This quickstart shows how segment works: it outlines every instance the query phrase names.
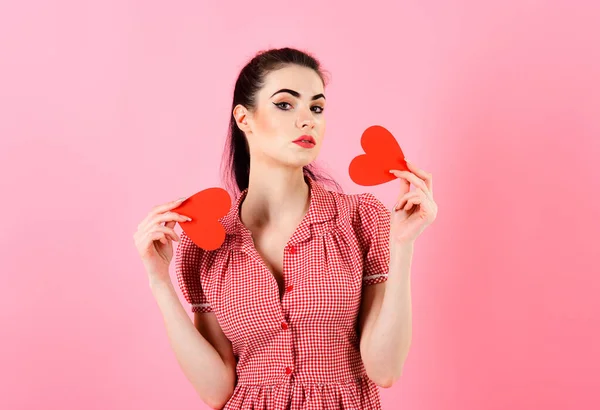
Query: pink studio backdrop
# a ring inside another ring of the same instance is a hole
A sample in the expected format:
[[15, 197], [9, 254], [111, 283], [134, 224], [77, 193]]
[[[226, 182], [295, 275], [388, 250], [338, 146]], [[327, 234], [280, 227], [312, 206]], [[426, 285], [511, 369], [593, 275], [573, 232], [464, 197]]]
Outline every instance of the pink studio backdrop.
[[370, 191], [391, 207], [396, 197], [397, 183], [368, 188], [354, 185], [346, 172], [350, 160], [360, 153], [359, 136], [368, 125], [383, 124], [397, 136], [408, 158], [434, 175], [434, 193], [440, 209], [437, 221], [418, 239], [412, 271], [414, 328], [413, 343], [402, 379], [392, 389], [381, 389], [385, 409], [600, 409], [599, 287], [598, 240], [600, 208], [597, 160], [600, 153], [600, 3], [595, 1], [370, 1], [356, 9], [343, 2], [282, 2], [34, 1], [0, 3], [0, 149], [2, 285], [0, 289], [0, 409], [206, 409], [178, 367], [132, 240], [133, 231], [152, 206], [216, 185], [235, 78], [245, 61], [260, 49], [290, 45], [314, 52], [333, 77], [328, 89], [328, 130], [319, 161], [350, 193]]

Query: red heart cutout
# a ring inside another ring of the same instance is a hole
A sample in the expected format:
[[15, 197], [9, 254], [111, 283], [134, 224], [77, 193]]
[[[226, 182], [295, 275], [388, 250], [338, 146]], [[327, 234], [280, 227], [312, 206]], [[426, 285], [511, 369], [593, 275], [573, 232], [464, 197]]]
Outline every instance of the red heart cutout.
[[193, 220], [186, 222], [178, 222], [183, 230], [198, 247], [209, 251], [219, 248], [224, 241], [226, 233], [224, 228], [218, 220], [229, 212], [231, 204], [231, 199], [227, 191], [221, 188], [214, 187], [203, 190], [189, 197], [180, 204], [174, 211], [183, 215], [188, 216]]
[[352, 180], [357, 184], [365, 186], [371, 186], [386, 183], [398, 177], [388, 172], [391, 170], [403, 170], [410, 171], [404, 159], [404, 155], [397, 141], [391, 133], [385, 128], [377, 124], [366, 129], [363, 133], [361, 139], [361, 145], [365, 153], [354, 158], [351, 162], [349, 168], [349, 173]]

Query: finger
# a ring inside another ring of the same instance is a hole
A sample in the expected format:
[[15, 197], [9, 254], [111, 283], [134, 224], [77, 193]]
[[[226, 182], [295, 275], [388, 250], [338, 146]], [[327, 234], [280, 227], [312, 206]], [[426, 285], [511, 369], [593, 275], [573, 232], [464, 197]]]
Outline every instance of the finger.
[[157, 231], [150, 233], [148, 236], [148, 244], [147, 246], [150, 250], [151, 245], [152, 247], [154, 241], [159, 241], [165, 245], [169, 242], [168, 241], [164, 232]]
[[143, 240], [138, 247], [139, 252], [142, 257], [150, 255], [155, 251], [154, 245], [154, 241], [159, 241], [166, 245], [167, 241], [165, 237], [163, 232], [154, 232], [145, 236]]
[[173, 229], [163, 225], [156, 225], [149, 232], [150, 233], [158, 231], [165, 233], [166, 236], [175, 241], [177, 242], [181, 241], [179, 237]]
[[403, 208], [408, 200], [413, 197], [421, 195], [420, 191], [410, 191], [402, 196], [394, 206], [392, 210], [396, 211]]
[[413, 206], [414, 205], [420, 205], [422, 206], [425, 201], [425, 197], [424, 199], [422, 195], [420, 196], [415, 196], [407, 200], [405, 205], [401, 208], [404, 211], [410, 211], [410, 210]]
[[153, 207], [146, 217], [145, 219], [146, 221], [150, 219], [156, 215], [173, 209], [177, 207], [183, 203], [187, 197], [183, 197], [176, 200], [163, 204]]
[[403, 210], [408, 211], [414, 206], [412, 205], [421, 205], [425, 199], [421, 196], [417, 196], [419, 197], [410, 198], [407, 202], [408, 203], [404, 206]]
[[392, 170], [390, 172], [396, 176], [400, 178], [404, 178], [406, 179], [417, 187], [424, 191], [427, 195], [431, 197], [431, 194], [427, 186], [424, 181], [417, 176], [411, 172], [408, 171]]
[[397, 175], [394, 170], [390, 170], [389, 172], [393, 174], [395, 176], [400, 180], [400, 188], [398, 196], [398, 198], [402, 197], [402, 196], [410, 191], [410, 182], [404, 178]]
[[148, 222], [148, 225], [151, 226], [157, 224], [161, 224], [165, 222], [173, 221], [178, 222], [184, 222], [193, 220], [190, 217], [183, 215], [170, 211], [153, 216]]
[[423, 189], [423, 190], [427, 190], [427, 186], [423, 180], [413, 173], [409, 171], [399, 170], [390, 170], [390, 172], [399, 178], [403, 178], [407, 180], [416, 186]]
[[174, 228], [177, 222], [175, 221], [169, 221], [165, 223], [165, 226], [170, 228]]
[[144, 241], [147, 237], [152, 235], [158, 232], [162, 233], [166, 237], [171, 240], [177, 241], [178, 242], [180, 238], [178, 236], [174, 231], [174, 230], [165, 226], [161, 225], [155, 225], [150, 229], [146, 232], [141, 235], [140, 234], [141, 241]]
[[414, 164], [405, 159], [410, 170], [424, 181], [432, 195], [433, 193], [433, 189], [432, 174], [420, 168], [419, 168]]
[[152, 255], [156, 250], [153, 242], [158, 241], [165, 245], [169, 243], [165, 233], [160, 231], [154, 231], [147, 234], [142, 237], [138, 235], [135, 242], [136, 246], [141, 257], [146, 257]]
[[145, 257], [151, 255], [154, 248], [154, 241], [158, 241], [163, 234], [162, 232], [154, 232], [154, 234], [145, 236], [141, 239], [139, 243], [136, 240], [136, 245], [139, 253], [141, 257]]
[[173, 212], [168, 212], [156, 215], [151, 217], [150, 213], [138, 226], [138, 231], [144, 233], [152, 229], [152, 226], [166, 222], [180, 222], [191, 221], [190, 217]]

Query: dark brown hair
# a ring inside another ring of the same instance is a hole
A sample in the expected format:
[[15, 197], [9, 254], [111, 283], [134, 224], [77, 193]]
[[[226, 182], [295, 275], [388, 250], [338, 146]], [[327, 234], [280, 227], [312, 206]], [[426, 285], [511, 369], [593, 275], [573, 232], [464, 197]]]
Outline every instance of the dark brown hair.
[[[247, 188], [249, 183], [250, 161], [250, 156], [245, 135], [237, 125], [233, 112], [238, 103], [250, 110], [254, 110], [256, 106], [256, 95], [263, 86], [265, 78], [269, 73], [290, 65], [297, 65], [313, 69], [320, 77], [326, 86], [326, 77], [319, 61], [308, 53], [292, 48], [281, 48], [262, 51], [256, 54], [242, 69], [235, 84], [228, 132], [222, 165], [226, 168], [222, 174], [228, 190], [238, 194]], [[341, 188], [331, 177], [326, 177], [322, 171], [318, 171], [316, 166], [309, 164], [303, 168], [304, 174], [312, 179], [333, 185], [340, 192]]]

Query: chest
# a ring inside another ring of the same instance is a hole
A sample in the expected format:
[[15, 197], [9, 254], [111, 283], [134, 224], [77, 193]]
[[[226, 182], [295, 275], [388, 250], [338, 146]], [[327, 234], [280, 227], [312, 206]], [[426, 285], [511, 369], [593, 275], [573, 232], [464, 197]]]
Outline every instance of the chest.
[[287, 243], [291, 234], [281, 233], [266, 233], [253, 233], [253, 239], [254, 247], [259, 256], [266, 268], [274, 278], [279, 290], [279, 298], [281, 299], [285, 290], [284, 263], [284, 254]]
[[357, 244], [331, 228], [333, 232], [322, 235], [316, 235], [292, 243], [282, 235], [253, 236], [254, 246], [249, 242], [229, 254], [227, 258], [215, 259], [206, 273], [203, 287], [226, 336], [237, 346], [256, 339], [271, 340], [274, 335], [285, 330], [281, 327], [283, 323], [301, 333], [305, 330], [329, 332], [333, 329], [338, 333], [353, 330], [361, 299], [362, 259]]

